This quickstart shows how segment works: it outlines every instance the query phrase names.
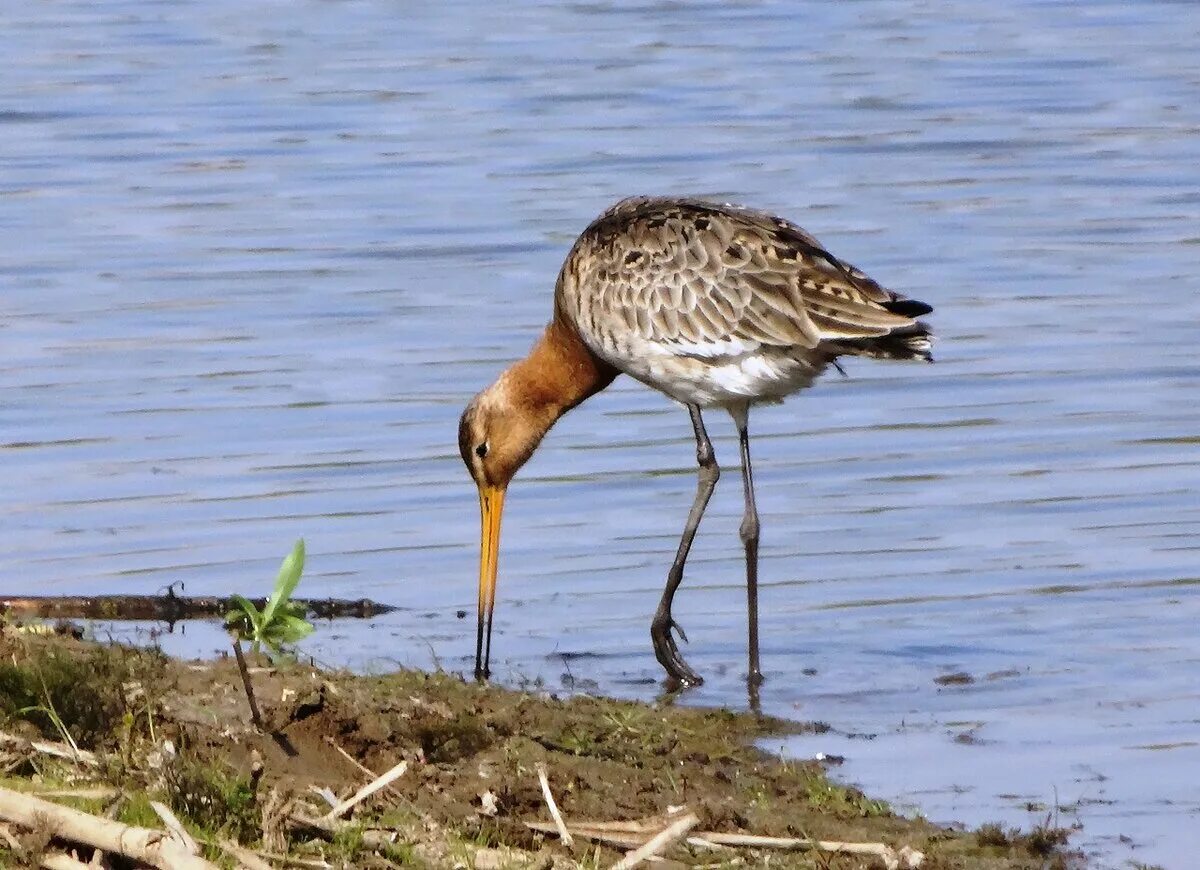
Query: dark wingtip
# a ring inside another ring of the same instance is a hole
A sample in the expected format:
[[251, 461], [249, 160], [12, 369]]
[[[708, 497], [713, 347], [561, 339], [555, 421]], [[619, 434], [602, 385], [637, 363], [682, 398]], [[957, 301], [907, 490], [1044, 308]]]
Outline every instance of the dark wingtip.
[[915, 318], [931, 313], [933, 309], [931, 305], [912, 299], [897, 298], [883, 303], [883, 307], [893, 313], [906, 317]]

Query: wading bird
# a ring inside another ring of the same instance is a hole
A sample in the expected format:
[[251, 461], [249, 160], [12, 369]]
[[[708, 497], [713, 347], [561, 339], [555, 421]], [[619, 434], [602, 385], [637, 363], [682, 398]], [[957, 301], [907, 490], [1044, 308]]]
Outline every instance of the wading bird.
[[681, 657], [671, 630], [686, 638], [670, 612], [699, 522], [719, 477], [719, 468], [702, 419], [702, 409], [725, 408], [732, 416], [739, 434], [745, 505], [740, 531], [745, 553], [749, 619], [749, 683], [761, 682], [757, 616], [757, 566], [759, 530], [749, 450], [748, 415], [750, 405], [777, 402], [808, 385], [841, 355], [930, 360], [931, 330], [917, 319], [933, 309], [882, 287], [859, 270], [831, 255], [812, 235], [788, 221], [760, 211], [692, 199], [636, 197], [620, 201], [596, 218], [575, 241], [557, 278], [552, 319], [527, 356], [514, 364], [470, 402], [459, 421], [459, 452], [478, 488], [481, 511], [481, 545], [475, 677], [488, 677], [502, 507], [509, 483], [559, 417], [625, 373], [686, 406], [695, 434], [699, 475], [698, 488], [650, 630], [656, 657], [671, 677], [686, 686], [703, 682]]

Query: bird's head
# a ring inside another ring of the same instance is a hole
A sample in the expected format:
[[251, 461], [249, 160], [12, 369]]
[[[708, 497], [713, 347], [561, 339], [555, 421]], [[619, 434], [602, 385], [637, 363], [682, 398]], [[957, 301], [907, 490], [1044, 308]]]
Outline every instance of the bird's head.
[[476, 660], [475, 676], [480, 679], [488, 677], [492, 620], [495, 598], [501, 518], [506, 490], [514, 475], [530, 457], [557, 415], [514, 388], [513, 380], [507, 372], [494, 384], [477, 395], [464, 410], [459, 427], [459, 445], [462, 458], [478, 488], [481, 513], [481, 537]]
[[531, 456], [548, 427], [540, 424], [536, 409], [515, 396], [506, 378], [502, 376], [500, 380], [478, 394], [463, 411], [459, 426], [459, 449], [465, 465], [482, 494], [486, 489], [504, 490], [517, 472]]

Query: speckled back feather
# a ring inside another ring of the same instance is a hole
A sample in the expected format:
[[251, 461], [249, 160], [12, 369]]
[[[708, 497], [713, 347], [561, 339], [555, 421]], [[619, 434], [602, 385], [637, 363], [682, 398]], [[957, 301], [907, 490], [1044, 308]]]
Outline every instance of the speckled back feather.
[[835, 258], [809, 233], [788, 221], [760, 211], [691, 199], [639, 197], [620, 201], [598, 217], [579, 237], [562, 268], [556, 290], [556, 306], [579, 330], [585, 340], [605, 356], [623, 355], [632, 344], [652, 344], [689, 358], [714, 360], [753, 352], [786, 353], [821, 367], [841, 354], [930, 360], [930, 331], [916, 318], [932, 310], [929, 306], [887, 290], [859, 270]]

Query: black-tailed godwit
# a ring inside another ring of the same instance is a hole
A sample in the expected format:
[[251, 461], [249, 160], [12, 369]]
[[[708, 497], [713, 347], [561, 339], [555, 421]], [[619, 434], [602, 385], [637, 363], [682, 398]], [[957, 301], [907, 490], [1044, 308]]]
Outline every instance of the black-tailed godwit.
[[624, 372], [686, 406], [696, 437], [699, 485], [650, 630], [656, 656], [671, 677], [686, 686], [703, 682], [681, 657], [671, 631], [682, 633], [670, 609], [697, 528], [719, 476], [719, 468], [702, 419], [703, 409], [724, 408], [732, 415], [739, 434], [745, 505], [740, 531], [745, 553], [749, 619], [749, 683], [760, 683], [757, 577], [759, 530], [749, 449], [748, 414], [751, 405], [776, 402], [807, 386], [841, 355], [930, 360], [931, 330], [918, 319], [932, 307], [887, 290], [857, 269], [831, 255], [812, 235], [790, 222], [760, 211], [692, 199], [639, 197], [620, 201], [594, 220], [574, 243], [557, 278], [552, 320], [531, 351], [473, 399], [462, 414], [459, 432], [460, 453], [478, 487], [481, 510], [481, 547], [475, 677], [488, 677], [502, 509], [507, 486], [557, 419]]

